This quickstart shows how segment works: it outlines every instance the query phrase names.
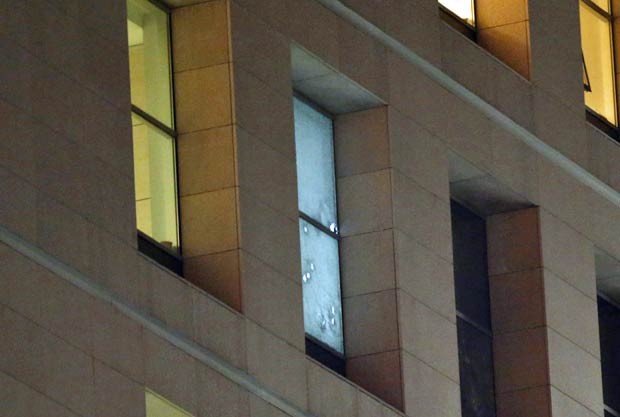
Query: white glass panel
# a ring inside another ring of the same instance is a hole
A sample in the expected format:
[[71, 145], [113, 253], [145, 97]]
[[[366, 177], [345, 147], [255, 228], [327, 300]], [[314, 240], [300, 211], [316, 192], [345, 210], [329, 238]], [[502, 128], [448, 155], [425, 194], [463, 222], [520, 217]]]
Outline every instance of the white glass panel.
[[616, 114], [615, 88], [611, 31], [611, 22], [583, 2], [580, 2], [581, 38], [583, 53], [592, 92], [585, 91], [585, 102], [588, 107], [608, 120], [612, 124], [617, 125]]
[[128, 0], [127, 5], [128, 44], [129, 50], [131, 97], [132, 104], [138, 107], [169, 127], [173, 127], [172, 122], [172, 110], [169, 51], [168, 16], [165, 12], [146, 0]]
[[192, 415], [163, 398], [147, 390], [145, 391], [146, 413], [146, 417], [192, 417]]
[[332, 120], [295, 97], [294, 102], [295, 135], [298, 185], [298, 198], [299, 210], [325, 226], [333, 230], [337, 224], [335, 186]]
[[439, 0], [439, 3], [448, 9], [474, 27], [475, 24], [474, 9], [474, 0]]
[[304, 316], [305, 332], [340, 353], [344, 353], [342, 319], [341, 292], [340, 285], [338, 241], [300, 218], [300, 243], [302, 268], [302, 281]]
[[136, 115], [132, 115], [133, 129], [134, 170], [136, 205], [137, 228], [163, 245], [178, 252], [178, 234], [177, 219], [175, 165], [174, 139], [152, 126]]

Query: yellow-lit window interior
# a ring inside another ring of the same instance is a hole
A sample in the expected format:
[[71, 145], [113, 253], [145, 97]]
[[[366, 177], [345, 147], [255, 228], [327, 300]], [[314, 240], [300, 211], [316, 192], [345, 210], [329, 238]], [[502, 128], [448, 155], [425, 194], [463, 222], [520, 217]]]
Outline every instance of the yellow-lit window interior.
[[132, 104], [149, 114], [165, 125], [172, 128], [172, 118], [169, 40], [167, 13], [155, 6], [147, 0], [128, 0], [127, 14], [128, 18], [128, 34], [131, 90], [131, 98]]
[[472, 26], [475, 26], [474, 0], [439, 0], [439, 3], [446, 8], [466, 22]]
[[145, 390], [146, 413], [146, 417], [193, 417], [191, 414], [149, 390]]
[[616, 101], [614, 67], [612, 32], [611, 20], [606, 13], [609, 9], [609, 3], [604, 0], [599, 0], [594, 3], [607, 9], [597, 10], [583, 1], [580, 2], [581, 38], [584, 60], [591, 91], [585, 91], [585, 103], [587, 107], [614, 125], [617, 125]]
[[168, 14], [146, 0], [128, 0], [128, 37], [130, 70], [131, 94], [132, 104], [140, 110], [132, 114], [136, 211], [137, 226], [139, 230], [164, 246], [175, 252], [179, 249], [177, 204], [175, 148], [172, 111], [168, 31]]

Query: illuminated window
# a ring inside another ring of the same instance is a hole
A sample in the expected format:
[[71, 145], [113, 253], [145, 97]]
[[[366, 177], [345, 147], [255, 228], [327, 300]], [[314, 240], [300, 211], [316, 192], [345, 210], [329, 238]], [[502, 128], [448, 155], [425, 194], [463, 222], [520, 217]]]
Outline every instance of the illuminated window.
[[179, 255], [179, 241], [177, 203], [174, 119], [172, 101], [169, 36], [169, 17], [166, 11], [147, 0], [127, 0], [127, 15], [133, 134], [134, 165], [137, 227], [143, 240], [173, 255]]
[[[299, 218], [304, 321], [307, 338], [307, 349], [308, 353], [332, 368], [343, 368], [344, 350], [339, 262], [339, 237], [338, 233], [332, 121], [330, 117], [300, 99], [294, 98], [295, 136], [297, 168]], [[340, 373], [345, 370], [337, 369]]]
[[191, 414], [173, 404], [162, 397], [149, 390], [145, 390], [146, 417], [193, 417]]
[[475, 15], [474, 0], [439, 0], [439, 2], [443, 7], [451, 12], [459, 18], [470, 25], [470, 26], [475, 27]]
[[612, 125], [617, 126], [615, 79], [612, 33], [612, 17], [608, 0], [581, 0], [580, 5], [581, 36], [584, 64], [584, 77], [589, 88], [585, 88], [585, 103], [588, 109]]
[[457, 327], [462, 417], [495, 417], [495, 399], [493, 353], [493, 342], [491, 324], [489, 285], [486, 250], [486, 225], [484, 220], [459, 204], [452, 202], [451, 209], [456, 311], [457, 309]]

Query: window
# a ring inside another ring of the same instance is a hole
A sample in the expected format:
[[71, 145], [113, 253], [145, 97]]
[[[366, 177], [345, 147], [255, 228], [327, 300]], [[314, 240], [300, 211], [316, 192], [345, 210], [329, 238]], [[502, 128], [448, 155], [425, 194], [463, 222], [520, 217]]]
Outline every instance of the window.
[[[581, 39], [584, 64], [584, 88], [585, 102], [590, 114], [589, 120], [600, 127], [600, 121], [612, 126], [617, 126], [616, 96], [615, 89], [615, 77], [612, 34], [612, 18], [609, 0], [580, 0], [580, 9]], [[602, 127], [606, 131], [610, 130]]]
[[177, 206], [176, 171], [176, 153], [170, 59], [169, 36], [169, 17], [167, 11], [147, 0], [127, 0], [127, 15], [132, 114], [134, 166], [136, 206], [136, 219], [139, 232], [139, 248], [146, 253], [170, 268], [180, 273], [179, 258], [180, 251]]
[[474, 40], [476, 39], [475, 32], [476, 28], [475, 15], [475, 9], [474, 0], [438, 0], [440, 5], [440, 15], [443, 20], [462, 33]]
[[598, 296], [598, 308], [601, 354], [601, 365], [603, 381], [603, 397], [605, 408], [605, 416], [612, 416], [616, 417], [620, 415], [620, 307], [610, 300], [603, 296]]
[[486, 224], [484, 220], [458, 203], [452, 202], [451, 207], [455, 288], [455, 297], [457, 313], [457, 327], [462, 413], [462, 417], [495, 417], [494, 373], [488, 271], [487, 273], [486, 238]]
[[191, 414], [173, 404], [162, 397], [147, 389], [145, 393], [146, 417], [193, 417]]
[[295, 136], [297, 169], [299, 220], [304, 319], [307, 353], [338, 372], [344, 373], [344, 346], [339, 261], [339, 237], [338, 232], [332, 119], [327, 115], [302, 99], [294, 97]]

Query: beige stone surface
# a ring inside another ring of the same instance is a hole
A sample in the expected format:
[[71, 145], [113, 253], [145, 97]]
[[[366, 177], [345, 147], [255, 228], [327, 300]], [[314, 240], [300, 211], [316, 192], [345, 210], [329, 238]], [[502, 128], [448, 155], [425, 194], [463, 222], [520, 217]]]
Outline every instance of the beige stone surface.
[[231, 69], [229, 64], [225, 63], [208, 67], [176, 73], [174, 77], [175, 93], [175, 102], [177, 129], [179, 133], [187, 133], [231, 124], [232, 120], [231, 91]]
[[[397, 350], [361, 356], [347, 360], [347, 378], [359, 385], [390, 405], [400, 410], [403, 408], [403, 397], [402, 390], [403, 384], [401, 368], [401, 352]], [[386, 414], [387, 409], [376, 411], [375, 403], [362, 392], [359, 392], [359, 415], [363, 416], [373, 412]], [[365, 405], [371, 403], [373, 405]]]
[[307, 407], [307, 387], [305, 355], [281, 339], [276, 337], [259, 326], [246, 319], [248, 372], [260, 383], [302, 408]]
[[547, 330], [543, 327], [522, 330], [495, 336], [493, 340], [495, 383], [497, 393], [502, 393], [549, 384], [547, 346]]
[[145, 374], [145, 386], [192, 414], [197, 416], [198, 408], [198, 376], [199, 370], [198, 363], [195, 359], [163, 339], [145, 330], [144, 341]]
[[459, 385], [427, 365], [407, 353], [403, 353], [403, 385], [404, 408], [407, 415], [441, 416], [452, 417], [460, 416], [461, 412]]
[[392, 227], [392, 220], [390, 174], [390, 170], [382, 170], [370, 173], [355, 175], [338, 179], [337, 183], [338, 195], [338, 208], [341, 236], [345, 236], [384, 230]]
[[397, 295], [398, 299], [399, 328], [400, 338], [400, 347], [420, 360], [450, 378], [455, 383], [459, 383], [459, 367], [457, 333], [456, 324], [438, 314], [428, 307], [418, 301], [410, 295], [402, 291], [398, 291]]
[[393, 230], [388, 230], [352, 236], [343, 238], [340, 242], [341, 281], [343, 298], [390, 289], [395, 287], [394, 237]]
[[317, 415], [329, 417], [342, 417], [355, 415], [355, 411], [357, 407], [357, 391], [354, 386], [342, 378], [330, 372], [322, 366], [311, 361], [306, 361], [307, 366], [308, 388], [308, 401], [309, 411]]
[[[345, 349], [348, 357], [352, 357], [394, 350], [399, 347], [399, 341], [397, 317], [396, 295], [393, 289], [380, 292], [347, 298], [343, 299], [343, 314], [345, 318]], [[347, 316], [355, 319], [347, 320]]]
[[249, 395], [244, 389], [227, 378], [223, 376], [207, 366], [200, 364], [197, 367], [197, 388], [198, 416], [209, 416], [214, 415], [224, 417], [237, 417], [249, 415], [250, 406]]
[[551, 385], [571, 397], [584, 406], [598, 414], [602, 414], [600, 409], [602, 404], [602, 389], [601, 366], [600, 360], [594, 357], [564, 337], [550, 329], [547, 334], [549, 354], [549, 376]]
[[94, 381], [95, 411], [95, 415], [99, 416], [112, 415], [121, 415], [131, 417], [140, 417], [144, 416], [145, 410], [145, 392], [144, 387], [111, 368], [100, 362], [95, 360], [93, 365]]
[[228, 251], [184, 259], [184, 276], [191, 282], [228, 305], [238, 311], [242, 311], [242, 303], [239, 260], [239, 250], [238, 249]]
[[530, 269], [512, 273], [491, 276], [489, 280], [492, 324], [494, 336], [509, 332], [542, 326], [546, 325], [545, 308], [545, 296], [547, 292], [544, 283], [544, 273], [542, 269]]
[[429, 249], [416, 242], [412, 238], [395, 229], [395, 250], [396, 278], [398, 288], [410, 294], [449, 320], [456, 322], [453, 265], [435, 254]]
[[356, 174], [369, 173], [390, 167], [387, 107], [380, 107], [373, 109], [338, 115], [334, 121], [334, 150], [336, 158], [336, 169], [338, 178]]
[[193, 291], [194, 300], [193, 304], [194, 322], [194, 340], [198, 343], [225, 359], [238, 368], [245, 369], [246, 363], [245, 322], [242, 316], [208, 295], [198, 291]]
[[430, 250], [445, 260], [452, 262], [452, 243], [449, 205], [447, 201], [429, 192], [421, 187], [413, 180], [401, 174], [397, 171], [392, 170], [392, 187], [393, 197], [394, 227]]
[[233, 129], [229, 126], [225, 127], [216, 128], [180, 135], [177, 141], [179, 179], [179, 195], [186, 196], [236, 186], [235, 153], [233, 139]]
[[193, 195], [180, 198], [181, 214], [181, 231], [183, 238], [183, 250], [184, 256], [190, 257], [220, 252], [238, 248], [237, 213], [237, 191], [234, 187], [221, 190]]
[[303, 309], [303, 302], [301, 280], [295, 282], [282, 275], [247, 252], [241, 250], [240, 257], [240, 268], [242, 284], [243, 312], [245, 316], [294, 346], [301, 351], [305, 350]]
[[200, 3], [190, 7], [186, 7], [173, 10], [171, 21], [173, 42], [172, 49], [174, 56], [173, 67], [176, 72], [221, 64], [229, 61], [229, 29], [228, 24], [227, 1], [223, 0], [219, 0]]
[[491, 216], [487, 219], [488, 263], [489, 276], [531, 269], [541, 266], [541, 257], [538, 213], [537, 209], [533, 208]]

